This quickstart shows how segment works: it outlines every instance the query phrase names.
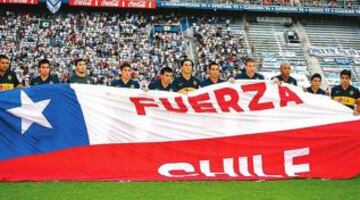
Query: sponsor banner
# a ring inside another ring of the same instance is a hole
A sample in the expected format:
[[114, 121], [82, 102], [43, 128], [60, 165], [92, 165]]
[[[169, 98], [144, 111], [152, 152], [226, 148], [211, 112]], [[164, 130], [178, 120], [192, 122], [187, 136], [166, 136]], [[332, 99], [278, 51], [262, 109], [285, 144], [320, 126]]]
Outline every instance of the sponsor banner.
[[259, 16], [255, 19], [257, 19], [257, 22], [269, 23], [284, 24], [286, 23], [291, 24], [292, 22], [292, 18], [290, 17], [267, 17]]
[[323, 58], [322, 60], [326, 63], [331, 63], [335, 62], [335, 59], [333, 58]]
[[98, 6], [98, 1], [96, 0], [69, 0], [69, 5], [72, 6], [80, 6], [93, 7]]
[[350, 65], [351, 63], [351, 61], [347, 58], [336, 58], [335, 60], [338, 65]]
[[354, 57], [359, 58], [360, 56], [360, 49], [344, 49], [333, 47], [317, 47], [311, 46], [308, 48], [310, 56], [323, 57], [347, 57], [352, 58]]
[[120, 0], [98, 0], [96, 5], [99, 7], [120, 7], [121, 3], [120, 5]]
[[327, 8], [305, 7], [298, 7], [276, 6], [269, 6], [255, 5], [235, 4], [213, 3], [189, 2], [181, 2], [157, 1], [157, 7], [162, 8], [186, 8], [203, 9], [234, 10], [242, 11], [263, 12], [287, 13], [301, 13], [322, 14], [337, 15], [341, 15], [360, 16], [360, 9], [354, 9], [332, 8]]
[[128, 8], [142, 8], [155, 9], [156, 7], [156, 0], [123, 0], [124, 2], [124, 3], [123, 7]]
[[353, 60], [354, 64], [359, 65], [360, 65], [360, 57], [358, 58], [354, 58]]
[[38, 4], [39, 2], [39, 0], [2, 0], [1, 2], [0, 0], [0, 4]]
[[87, 85], [45, 85], [0, 93], [0, 147], [3, 151], [0, 155], [0, 181], [92, 180], [151, 181], [202, 180], [243, 180], [305, 178], [335, 178], [342, 179], [354, 177], [360, 173], [360, 136], [358, 132], [360, 117], [352, 114], [352, 110], [332, 100], [327, 96], [304, 93], [302, 88], [286, 84], [278, 85], [269, 81], [236, 81], [236, 83], [223, 83], [203, 88], [187, 95], [169, 92], [153, 91], [146, 92], [141, 90]]
[[296, 57], [296, 52], [290, 52], [286, 51], [288, 52], [279, 52], [279, 56], [282, 57], [286, 57], [291, 58]]
[[142, 8], [155, 9], [156, 7], [156, 1], [154, 0], [69, 0], [69, 5], [72, 6], [80, 6], [99, 7], [109, 7], [128, 8]]

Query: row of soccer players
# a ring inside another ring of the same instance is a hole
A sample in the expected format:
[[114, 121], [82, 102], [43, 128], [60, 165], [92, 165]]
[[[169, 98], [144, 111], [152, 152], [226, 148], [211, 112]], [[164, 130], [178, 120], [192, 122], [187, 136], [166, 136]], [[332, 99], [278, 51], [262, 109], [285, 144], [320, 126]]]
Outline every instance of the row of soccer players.
[[[195, 90], [201, 87], [205, 87], [210, 85], [224, 82], [220, 77], [220, 65], [214, 62], [209, 64], [208, 68], [209, 78], [201, 81], [193, 75], [193, 61], [189, 59], [185, 59], [180, 62], [181, 68], [181, 75], [173, 80], [174, 73], [172, 69], [168, 67], [162, 68], [160, 72], [160, 78], [150, 83], [147, 89], [156, 90], [178, 92], [184, 94]], [[359, 90], [351, 85], [351, 71], [347, 70], [343, 70], [340, 74], [341, 84], [332, 88], [330, 95], [333, 99], [353, 109], [357, 106], [356, 111], [360, 113], [360, 94]], [[0, 55], [0, 91], [12, 89], [21, 86], [14, 72], [9, 69], [9, 58], [4, 55]], [[31, 80], [30, 85], [49, 84], [54, 84], [59, 83], [58, 77], [50, 74], [50, 62], [46, 59], [39, 61], [39, 76]], [[125, 63], [120, 66], [120, 78], [111, 82], [111, 86], [129, 88], [140, 88], [140, 84], [131, 78], [132, 68], [130, 64]], [[256, 61], [249, 57], [245, 62], [245, 66], [243, 71], [235, 76], [235, 78], [230, 78], [228, 82], [233, 82], [237, 79], [250, 80], [264, 80], [264, 76], [256, 72]], [[73, 83], [92, 84], [92, 79], [86, 74], [86, 61], [83, 59], [76, 59], [75, 64], [76, 68], [73, 75], [69, 79], [68, 83]], [[280, 65], [280, 74], [272, 78], [275, 82], [297, 85], [296, 79], [291, 76], [291, 64], [285, 63]], [[327, 95], [325, 91], [320, 88], [322, 79], [319, 73], [311, 76], [311, 86], [305, 89], [305, 91], [316, 94]]]
[[[213, 84], [224, 82], [225, 81], [219, 78], [220, 72], [220, 66], [216, 63], [211, 63], [209, 66], [209, 78], [201, 82], [199, 79], [193, 76], [193, 61], [189, 59], [184, 59], [181, 63], [181, 76], [173, 79], [174, 74], [172, 69], [168, 67], [164, 67], [160, 72], [160, 79], [150, 83], [148, 88], [151, 90], [155, 90], [170, 91], [184, 93], [188, 92]], [[0, 54], [0, 75], [2, 87], [2, 91], [7, 90], [20, 86], [20, 84], [16, 76], [16, 74], [9, 69], [10, 63], [8, 57]], [[50, 74], [50, 62], [46, 59], [42, 59], [38, 65], [40, 75], [31, 80], [30, 85], [49, 84], [55, 84], [60, 82], [57, 76]], [[115, 87], [136, 88], [140, 88], [140, 84], [136, 81], [131, 79], [132, 69], [131, 64], [125, 63], [120, 66], [119, 79], [112, 81], [110, 85]], [[67, 82], [68, 83], [73, 83], [92, 84], [92, 79], [86, 74], [86, 61], [83, 59], [76, 59], [75, 64], [76, 69], [73, 74]], [[263, 76], [255, 72], [255, 60], [247, 58], [244, 73], [238, 74], [234, 79], [256, 79], [263, 80]], [[289, 76], [290, 72], [290, 65], [282, 67], [283, 76], [280, 75], [276, 77], [281, 81], [297, 85], [296, 81], [293, 77]]]

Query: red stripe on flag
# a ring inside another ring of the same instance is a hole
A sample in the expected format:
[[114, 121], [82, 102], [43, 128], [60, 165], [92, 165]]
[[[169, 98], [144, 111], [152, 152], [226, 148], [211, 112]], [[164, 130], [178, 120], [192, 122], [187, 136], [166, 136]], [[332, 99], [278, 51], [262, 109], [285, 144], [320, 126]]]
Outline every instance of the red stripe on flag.
[[266, 179], [282, 179], [293, 178], [292, 173], [299, 178], [332, 178], [341, 179], [354, 177], [360, 173], [360, 121], [350, 122], [286, 131], [221, 138], [187, 141], [150, 143], [122, 144], [115, 144], [91, 146], [75, 148], [33, 156], [27, 156], [0, 162], [0, 181], [23, 181], [27, 180], [36, 181], [61, 180], [112, 180], [135, 181], [184, 180], [243, 180]]

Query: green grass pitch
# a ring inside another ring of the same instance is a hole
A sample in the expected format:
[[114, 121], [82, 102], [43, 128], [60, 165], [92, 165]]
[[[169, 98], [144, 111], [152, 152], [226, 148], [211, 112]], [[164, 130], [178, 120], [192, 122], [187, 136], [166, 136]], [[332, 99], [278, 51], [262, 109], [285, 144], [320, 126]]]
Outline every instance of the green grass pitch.
[[360, 200], [360, 176], [350, 180], [297, 180], [275, 181], [264, 181], [260, 182], [250, 181], [199, 181], [177, 182], [31, 182], [9, 183], [0, 183], [0, 200], [32, 200], [43, 199], [50, 200], [54, 199], [58, 200], [95, 199], [107, 200], [118, 199], [177, 199], [181, 200], [192, 199], [206, 200], [213, 199], [265, 199], [270, 200], [313, 199], [324, 200], [322, 199]]

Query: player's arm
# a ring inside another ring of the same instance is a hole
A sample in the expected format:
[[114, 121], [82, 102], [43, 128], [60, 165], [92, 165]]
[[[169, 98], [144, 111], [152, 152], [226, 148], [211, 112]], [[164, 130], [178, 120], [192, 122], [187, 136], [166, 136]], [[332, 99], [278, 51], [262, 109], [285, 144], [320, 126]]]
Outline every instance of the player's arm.
[[30, 86], [34, 86], [35, 83], [35, 79], [33, 78], [30, 82]]
[[13, 83], [15, 88], [23, 88], [23, 86], [19, 81], [19, 80], [16, 75], [15, 73], [12, 78], [14, 79], [14, 82]]
[[360, 98], [356, 99], [356, 103], [355, 101], [356, 106], [355, 115], [360, 115]]
[[23, 85], [21, 84], [19, 84], [15, 87], [18, 88], [23, 88]]
[[59, 76], [55, 75], [53, 77], [53, 81], [56, 85], [57, 84], [60, 82], [58, 77]]
[[329, 94], [329, 95], [331, 98], [331, 99], [335, 100], [334, 97], [335, 93], [333, 88], [331, 88]]
[[178, 82], [176, 79], [172, 82], [173, 91], [176, 92], [178, 92], [179, 91]]
[[360, 115], [360, 92], [358, 89], [355, 94], [355, 106], [354, 104], [355, 108], [354, 113], [356, 115]]
[[140, 89], [140, 85], [138, 81], [136, 81], [134, 82], [135, 88], [136, 89]]

